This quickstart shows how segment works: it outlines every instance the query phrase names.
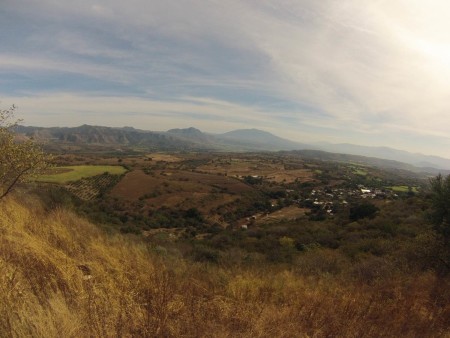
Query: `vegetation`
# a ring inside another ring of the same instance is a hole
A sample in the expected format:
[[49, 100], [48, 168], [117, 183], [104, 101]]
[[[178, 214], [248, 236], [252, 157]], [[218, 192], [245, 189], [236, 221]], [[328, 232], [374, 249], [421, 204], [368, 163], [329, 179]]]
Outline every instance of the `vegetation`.
[[[106, 233], [78, 216], [60, 208], [44, 211], [38, 201], [30, 198], [20, 204], [12, 200], [1, 205], [0, 220], [2, 235], [0, 239], [0, 332], [7, 337], [37, 336], [54, 337], [94, 337], [128, 336], [151, 337], [233, 336], [248, 337], [337, 336], [444, 337], [449, 333], [449, 280], [426, 270], [422, 271], [416, 267], [404, 273], [384, 259], [373, 257], [351, 264], [338, 252], [329, 249], [307, 248], [300, 258], [288, 266], [259, 264], [257, 256], [249, 257], [246, 264], [238, 264], [233, 259], [233, 251], [228, 254], [227, 264], [210, 264], [211, 260], [216, 254], [200, 248], [197, 257], [206, 257], [207, 262], [193, 263], [180, 257], [180, 248], [146, 241], [141, 238]], [[428, 239], [421, 239], [407, 254], [421, 250]], [[287, 252], [292, 249], [292, 241], [285, 237], [282, 242]]]
[[0, 199], [2, 199], [11, 192], [16, 185], [40, 173], [47, 166], [46, 156], [36, 144], [31, 140], [15, 140], [14, 129], [17, 125], [18, 121], [14, 120], [15, 106], [5, 110], [0, 110]]
[[380, 210], [374, 205], [370, 203], [364, 203], [358, 205], [351, 208], [350, 207], [350, 212], [349, 217], [351, 221], [356, 221], [363, 218], [373, 218], [376, 212]]
[[437, 226], [439, 231], [442, 235], [448, 239], [450, 239], [450, 175], [444, 178], [442, 175], [438, 175], [438, 176], [430, 180], [433, 206], [433, 212], [432, 217], [433, 221]]
[[431, 219], [434, 224], [434, 227], [441, 241], [439, 246], [441, 253], [441, 262], [446, 266], [447, 270], [450, 270], [450, 175], [448, 175], [444, 178], [440, 173], [438, 176], [430, 180], [432, 206]]
[[79, 165], [77, 166], [65, 166], [61, 167], [53, 168], [53, 172], [46, 174], [40, 175], [37, 179], [38, 181], [50, 183], [57, 183], [62, 184], [79, 180], [85, 178], [98, 175], [104, 173], [108, 173], [114, 175], [120, 175], [126, 172], [126, 169], [121, 166], [87, 165]]

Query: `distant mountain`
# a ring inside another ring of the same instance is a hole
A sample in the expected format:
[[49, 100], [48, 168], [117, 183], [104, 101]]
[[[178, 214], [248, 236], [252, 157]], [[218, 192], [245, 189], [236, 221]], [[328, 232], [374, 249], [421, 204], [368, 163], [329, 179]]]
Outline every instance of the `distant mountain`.
[[440, 157], [407, 152], [407, 151], [400, 150], [387, 147], [376, 147], [362, 146], [344, 143], [342, 144], [332, 144], [323, 142], [315, 144], [316, 149], [337, 153], [357, 155], [387, 159], [410, 164], [418, 167], [442, 169], [450, 169], [450, 159]]
[[116, 128], [97, 126], [83, 125], [78, 127], [68, 128], [52, 127], [54, 128], [28, 127], [21, 126], [17, 128], [17, 132], [27, 137], [31, 137], [47, 145], [62, 145], [66, 144], [79, 145], [112, 146], [117, 147], [121, 146], [147, 148], [150, 150], [159, 150], [172, 151], [197, 149], [198, 147], [196, 143], [175, 136], [168, 133], [162, 133], [138, 130], [130, 127], [122, 128]]
[[206, 141], [206, 143], [214, 143], [214, 139], [213, 137], [202, 132], [200, 130], [193, 127], [189, 127], [191, 128], [179, 129], [171, 129], [166, 132], [169, 134], [171, 134], [175, 136], [189, 141], [203, 143], [204, 146]]
[[18, 126], [17, 131], [19, 138], [31, 137], [54, 149], [61, 145], [82, 145], [112, 147], [127, 147], [131, 149], [143, 149], [165, 151], [278, 151], [305, 150], [320, 150], [330, 153], [355, 155], [379, 159], [392, 160], [392, 167], [404, 168], [403, 164], [419, 167], [419, 171], [434, 173], [438, 170], [450, 170], [450, 159], [439, 157], [412, 153], [387, 147], [371, 147], [348, 144], [335, 144], [327, 143], [307, 144], [295, 142], [274, 135], [268, 132], [256, 129], [244, 129], [231, 131], [223, 134], [207, 134], [193, 127], [182, 129], [171, 129], [166, 132], [158, 132], [141, 130], [131, 127], [115, 128], [99, 126], [83, 125], [75, 128], [59, 127], [47, 128]]
[[139, 130], [131, 127], [117, 128], [83, 125], [78, 127], [69, 128], [65, 127], [57, 127], [49, 128], [21, 126], [17, 129], [18, 133], [46, 143], [102, 145], [107, 146], [136, 146], [162, 150], [206, 150], [229, 151], [268, 151], [301, 149], [308, 146], [284, 139], [267, 132], [255, 129], [237, 130], [218, 135], [204, 133], [193, 127], [182, 129], [171, 129], [166, 132], [156, 132]]
[[239, 129], [215, 136], [217, 139], [230, 145], [232, 145], [246, 149], [259, 150], [272, 150], [270, 151], [283, 150], [312, 149], [311, 145], [304, 144], [291, 141], [274, 135], [268, 132], [256, 129]]
[[351, 162], [376, 167], [398, 171], [402, 171], [405, 176], [411, 175], [413, 172], [415, 177], [429, 176], [430, 174], [434, 175], [441, 173], [445, 175], [450, 174], [450, 170], [440, 169], [429, 167], [419, 167], [406, 163], [394, 160], [384, 159], [374, 157], [341, 153], [336, 153], [319, 150], [298, 150], [286, 152], [291, 155], [297, 155], [309, 159], [314, 159], [324, 161], [344, 162], [346, 163]]

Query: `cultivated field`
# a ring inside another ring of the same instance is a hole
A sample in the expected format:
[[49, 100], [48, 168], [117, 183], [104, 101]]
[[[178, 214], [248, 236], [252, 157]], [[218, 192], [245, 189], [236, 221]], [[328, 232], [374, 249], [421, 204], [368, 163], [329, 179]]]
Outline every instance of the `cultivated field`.
[[85, 178], [94, 176], [99, 175], [106, 172], [113, 175], [120, 175], [126, 172], [125, 168], [121, 166], [114, 166], [92, 165], [82, 165], [78, 166], [69, 166], [53, 168], [49, 170], [49, 172], [37, 178], [37, 181], [49, 183], [53, 183], [64, 184], [75, 181]]
[[158, 153], [152, 153], [147, 155], [147, 157], [153, 161], [169, 162], [172, 163], [179, 162], [183, 161], [183, 159], [177, 156], [171, 155], [172, 154]]
[[270, 160], [259, 158], [250, 159], [236, 158], [231, 158], [227, 159], [218, 159], [207, 164], [198, 167], [199, 171], [215, 174], [222, 174], [233, 177], [237, 177], [254, 176], [263, 177], [267, 180], [276, 183], [291, 183], [296, 181], [305, 182], [313, 181], [314, 172], [309, 169], [299, 168], [300, 164], [295, 168], [287, 166], [280, 160]]
[[64, 187], [79, 198], [86, 201], [92, 200], [98, 197], [105, 192], [117, 184], [117, 182], [122, 178], [118, 175], [112, 175], [106, 172], [105, 173], [98, 175], [80, 179], [76, 181], [70, 182]]
[[[401, 192], [405, 193], [409, 191], [410, 187], [406, 186], [402, 186], [398, 185], [400, 186], [394, 186], [388, 187], [395, 192]], [[411, 187], [411, 191], [415, 193], [419, 192], [418, 191], [418, 188], [416, 187]]]
[[264, 224], [282, 221], [284, 220], [289, 221], [295, 220], [299, 218], [304, 216], [306, 212], [311, 211], [306, 208], [301, 208], [295, 205], [291, 205], [293, 206], [286, 207], [269, 214], [265, 215], [260, 218], [256, 220], [256, 224]]
[[158, 170], [150, 171], [146, 174], [143, 170], [138, 169], [129, 172], [123, 178], [111, 191], [111, 196], [127, 203], [140, 203], [141, 212], [155, 210], [163, 207], [170, 208], [175, 208], [179, 210], [186, 210], [192, 208], [196, 208], [202, 212], [208, 219], [215, 218], [213, 210], [221, 206], [229, 204], [237, 200], [242, 193], [252, 192], [254, 188], [237, 179], [221, 175], [215, 175], [182, 170]]

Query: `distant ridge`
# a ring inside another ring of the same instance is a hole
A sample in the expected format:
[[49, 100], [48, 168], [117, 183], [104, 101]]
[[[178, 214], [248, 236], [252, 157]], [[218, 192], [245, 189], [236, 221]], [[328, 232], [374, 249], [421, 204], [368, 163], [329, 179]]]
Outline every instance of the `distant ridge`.
[[209, 143], [213, 141], [213, 140], [210, 136], [203, 133], [200, 130], [193, 127], [188, 127], [190, 128], [180, 129], [171, 129], [166, 132], [189, 141], [196, 142], [204, 142]]
[[119, 147], [123, 146], [144, 149], [164, 151], [277, 151], [304, 150], [320, 150], [331, 153], [346, 154], [389, 160], [405, 163], [416, 167], [423, 168], [423, 171], [434, 172], [438, 170], [450, 170], [450, 159], [434, 156], [413, 153], [388, 147], [372, 147], [349, 144], [338, 144], [324, 143], [308, 144], [296, 142], [279, 137], [268, 132], [256, 129], [240, 129], [221, 134], [211, 134], [205, 133], [194, 127], [179, 129], [171, 129], [165, 132], [146, 131], [130, 127], [116, 128], [100, 126], [85, 125], [77, 127], [54, 127], [50, 128], [18, 126], [17, 131], [21, 138], [26, 137], [31, 137], [48, 145], [56, 146], [63, 144], [109, 146]]
[[345, 143], [339, 144], [333, 144], [324, 142], [315, 144], [316, 148], [322, 150], [330, 152], [348, 154], [375, 157], [407, 163], [419, 167], [426, 167], [450, 170], [450, 159], [443, 158], [437, 156], [425, 155], [417, 153], [412, 153], [405, 151], [387, 147], [377, 147], [363, 146]]
[[239, 129], [215, 136], [220, 140], [225, 141], [231, 144], [251, 148], [256, 148], [262, 150], [269, 150], [273, 151], [278, 150], [288, 150], [309, 149], [314, 148], [310, 145], [309, 145], [291, 141], [274, 135], [266, 131], [255, 129]]

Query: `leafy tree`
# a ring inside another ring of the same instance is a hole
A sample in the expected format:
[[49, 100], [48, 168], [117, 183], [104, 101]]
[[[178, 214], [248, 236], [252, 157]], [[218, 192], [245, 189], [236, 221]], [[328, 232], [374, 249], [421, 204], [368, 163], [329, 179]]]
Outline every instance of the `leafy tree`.
[[350, 212], [349, 217], [351, 221], [356, 221], [363, 218], [372, 218], [374, 217], [376, 212], [380, 210], [374, 205], [368, 202], [355, 206], [350, 209]]
[[440, 235], [442, 235], [447, 244], [449, 243], [450, 239], [450, 174], [444, 177], [440, 174], [430, 180], [431, 195], [432, 201], [432, 205], [433, 211], [431, 215], [432, 220], [435, 225], [435, 228]]
[[19, 121], [14, 119], [14, 114], [17, 107], [13, 106], [11, 108], [0, 110], [0, 199], [2, 199], [10, 193], [17, 184], [39, 173], [42, 169], [46, 168], [47, 157], [33, 140], [17, 141], [15, 138], [14, 128], [16, 128]]

